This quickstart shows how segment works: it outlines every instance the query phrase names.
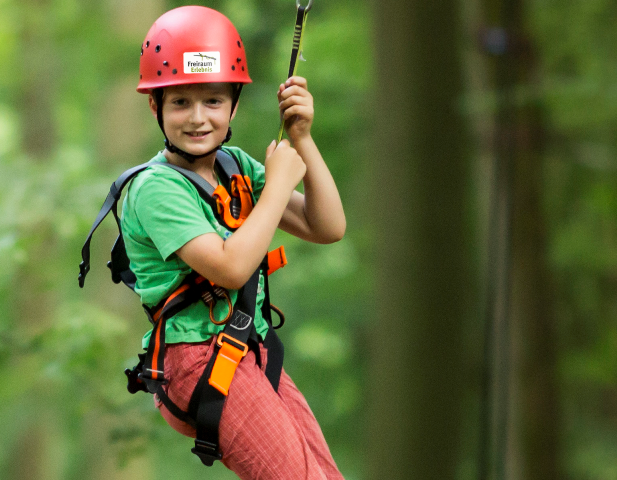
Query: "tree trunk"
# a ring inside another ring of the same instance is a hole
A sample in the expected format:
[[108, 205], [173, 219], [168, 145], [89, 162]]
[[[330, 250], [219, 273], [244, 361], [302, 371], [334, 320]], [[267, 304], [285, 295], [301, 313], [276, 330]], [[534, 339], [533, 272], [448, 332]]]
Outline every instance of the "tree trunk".
[[536, 73], [532, 47], [525, 34], [523, 0], [493, 2], [486, 0], [481, 3], [487, 28], [481, 31], [482, 46], [488, 57], [489, 72], [498, 100], [495, 118], [493, 153], [493, 218], [491, 232], [493, 248], [489, 265], [489, 329], [487, 354], [489, 361], [483, 435], [480, 480], [505, 479], [545, 480], [558, 478], [557, 449], [558, 431], [554, 323], [549, 273], [547, 268], [545, 223], [541, 206], [542, 172], [542, 111], [533, 84]]
[[375, 5], [377, 79], [374, 104], [375, 146], [373, 153], [375, 189], [372, 193], [377, 244], [376, 300], [378, 307], [369, 378], [369, 479], [454, 479], [459, 457], [461, 403], [464, 388], [462, 339], [468, 284], [465, 239], [465, 206], [467, 179], [465, 140], [458, 104], [462, 90], [458, 35], [459, 25], [458, 2], [431, 2], [384, 0]]

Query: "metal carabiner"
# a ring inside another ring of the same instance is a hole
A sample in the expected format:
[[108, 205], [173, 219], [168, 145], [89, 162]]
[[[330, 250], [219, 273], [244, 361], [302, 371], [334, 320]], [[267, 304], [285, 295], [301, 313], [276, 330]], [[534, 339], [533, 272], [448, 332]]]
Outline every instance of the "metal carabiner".
[[[308, 4], [305, 8], [305, 12], [307, 12], [311, 9], [313, 2], [313, 0], [309, 0], [308, 3]], [[299, 8], [300, 8], [301, 4], [300, 0], [296, 0], [296, 7]]]

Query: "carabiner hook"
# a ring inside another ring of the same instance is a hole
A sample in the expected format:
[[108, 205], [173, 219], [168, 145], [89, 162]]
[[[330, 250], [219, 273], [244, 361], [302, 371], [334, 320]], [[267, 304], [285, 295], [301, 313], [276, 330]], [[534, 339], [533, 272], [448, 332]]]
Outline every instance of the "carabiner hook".
[[[313, 2], [313, 0], [309, 0], [308, 3], [308, 4], [305, 8], [305, 12], [307, 12], [311, 9]], [[300, 8], [301, 4], [300, 5], [300, 0], [296, 0], [296, 4], [297, 8]]]

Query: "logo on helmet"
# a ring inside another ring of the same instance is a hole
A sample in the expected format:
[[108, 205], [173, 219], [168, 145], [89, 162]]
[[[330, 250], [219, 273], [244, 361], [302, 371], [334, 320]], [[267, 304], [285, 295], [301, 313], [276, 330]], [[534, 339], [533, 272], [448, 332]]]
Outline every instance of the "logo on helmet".
[[184, 60], [184, 73], [220, 73], [220, 52], [184, 52], [183, 58]]

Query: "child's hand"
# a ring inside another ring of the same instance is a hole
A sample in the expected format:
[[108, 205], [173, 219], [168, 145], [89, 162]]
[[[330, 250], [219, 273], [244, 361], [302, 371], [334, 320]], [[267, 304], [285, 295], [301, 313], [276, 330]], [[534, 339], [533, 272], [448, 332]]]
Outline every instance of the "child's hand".
[[305, 78], [297, 76], [292, 76], [285, 83], [280, 85], [278, 93], [279, 107], [282, 119], [285, 121], [285, 127], [287, 134], [294, 144], [303, 138], [310, 135], [311, 126], [314, 118], [313, 99], [312, 95], [307, 91], [307, 82]]
[[306, 172], [306, 166], [303, 160], [293, 147], [291, 147], [288, 140], [282, 140], [277, 146], [274, 140], [268, 147], [266, 152], [265, 171], [266, 184], [276, 184], [281, 186], [281, 188], [287, 188], [291, 191], [298, 185], [303, 178]]

